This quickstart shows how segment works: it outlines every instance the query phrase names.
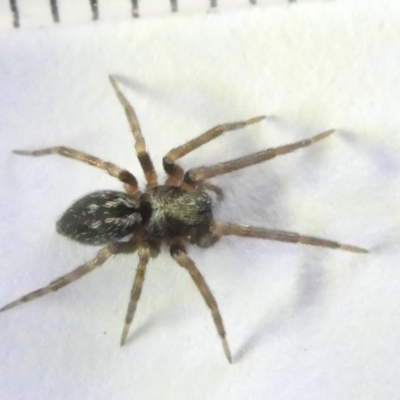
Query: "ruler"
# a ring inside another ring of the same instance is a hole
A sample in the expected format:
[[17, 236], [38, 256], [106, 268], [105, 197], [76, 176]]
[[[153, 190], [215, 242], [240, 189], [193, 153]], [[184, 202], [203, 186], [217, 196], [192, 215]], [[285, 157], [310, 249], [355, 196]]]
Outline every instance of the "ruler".
[[[42, 27], [62, 23], [77, 23], [91, 20], [96, 21], [100, 19], [109, 19], [138, 18], [153, 15], [182, 12], [207, 12], [226, 9], [274, 5], [293, 3], [310, 2], [310, 0], [34, 0], [5, 0], [0, 5], [0, 28]], [[318, 1], [332, 1], [330, 0], [314, 0]]]

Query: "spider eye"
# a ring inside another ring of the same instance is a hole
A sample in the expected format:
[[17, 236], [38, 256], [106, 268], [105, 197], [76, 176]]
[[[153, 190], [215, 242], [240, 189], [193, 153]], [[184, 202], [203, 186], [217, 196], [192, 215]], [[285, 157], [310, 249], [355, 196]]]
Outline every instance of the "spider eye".
[[126, 236], [133, 233], [136, 227], [141, 224], [142, 218], [139, 212], [139, 202], [126, 194], [122, 192], [114, 191], [98, 191], [85, 196], [69, 207], [59, 220], [56, 225], [57, 232], [69, 238], [85, 244], [98, 245], [116, 242]]

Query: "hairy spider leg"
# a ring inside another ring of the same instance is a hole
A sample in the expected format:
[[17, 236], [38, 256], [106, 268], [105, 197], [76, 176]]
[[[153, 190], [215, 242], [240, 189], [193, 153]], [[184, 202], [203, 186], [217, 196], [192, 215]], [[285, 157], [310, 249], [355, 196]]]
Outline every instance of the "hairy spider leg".
[[[195, 190], [193, 189], [204, 191], [211, 191], [215, 193], [218, 201], [222, 201], [224, 197], [224, 195], [223, 191], [219, 186], [212, 184], [208, 182], [199, 182], [193, 187], [191, 184], [188, 189], [191, 190]], [[181, 185], [184, 187], [185, 189], [185, 185]]]
[[134, 137], [135, 143], [135, 148], [139, 162], [145, 175], [145, 178], [147, 182], [147, 188], [151, 188], [157, 186], [157, 176], [155, 172], [153, 164], [149, 154], [146, 149], [145, 141], [141, 132], [139, 124], [137, 117], [133, 108], [126, 98], [122, 93], [113, 77], [109, 76], [110, 81], [113, 88], [120, 102], [124, 109], [132, 132]]
[[176, 148], [169, 151], [163, 159], [163, 165], [165, 172], [169, 175], [166, 181], [166, 184], [171, 186], [180, 184], [184, 175], [183, 169], [174, 162], [176, 161], [190, 152], [210, 141], [216, 138], [225, 132], [243, 128], [248, 125], [254, 124], [261, 121], [267, 117], [265, 116], [258, 116], [248, 120], [218, 125], [195, 138]]
[[31, 151], [19, 150], [14, 150], [13, 153], [26, 156], [40, 156], [52, 154], [57, 154], [65, 157], [83, 162], [95, 167], [106, 171], [109, 175], [118, 179], [125, 184], [125, 188], [128, 193], [136, 197], [140, 197], [141, 193], [138, 189], [138, 183], [135, 177], [128, 171], [120, 168], [111, 162], [105, 161], [86, 153], [63, 146], [57, 146], [48, 148]]
[[219, 311], [217, 303], [212, 293], [203, 277], [192, 260], [187, 256], [185, 247], [181, 244], [173, 244], [170, 248], [170, 252], [172, 257], [179, 265], [187, 270], [201, 294], [207, 305], [211, 311], [215, 326], [221, 339], [224, 353], [230, 364], [232, 361], [231, 355], [226, 337], [226, 334], [221, 315]]
[[209, 178], [242, 169], [252, 165], [260, 163], [281, 155], [289, 153], [301, 148], [307, 147], [316, 142], [326, 138], [332, 134], [335, 130], [330, 130], [321, 133], [308, 139], [274, 148], [272, 148], [233, 160], [216, 164], [211, 166], [205, 166], [191, 169], [186, 172], [183, 180], [188, 183], [194, 183], [198, 181], [202, 181]]
[[128, 334], [131, 323], [134, 317], [138, 301], [139, 301], [145, 276], [146, 269], [150, 256], [150, 246], [145, 242], [140, 245], [138, 252], [139, 256], [139, 263], [131, 292], [130, 299], [126, 315], [125, 322], [121, 338], [121, 346], [124, 345], [126, 339]]
[[53, 281], [48, 285], [25, 295], [1, 308], [0, 311], [5, 311], [19, 305], [58, 290], [59, 289], [79, 279], [88, 273], [96, 269], [107, 261], [111, 256], [125, 252], [131, 252], [137, 249], [137, 244], [133, 242], [122, 242], [109, 245], [102, 248], [97, 254], [95, 258], [80, 266], [71, 272], [64, 275]]
[[343, 244], [329, 240], [315, 237], [302, 235], [297, 233], [249, 226], [245, 225], [237, 225], [229, 223], [218, 222], [214, 222], [211, 227], [210, 231], [218, 237], [222, 236], [231, 235], [243, 237], [257, 238], [277, 241], [303, 244], [342, 250], [359, 253], [368, 253], [368, 250], [353, 245]]

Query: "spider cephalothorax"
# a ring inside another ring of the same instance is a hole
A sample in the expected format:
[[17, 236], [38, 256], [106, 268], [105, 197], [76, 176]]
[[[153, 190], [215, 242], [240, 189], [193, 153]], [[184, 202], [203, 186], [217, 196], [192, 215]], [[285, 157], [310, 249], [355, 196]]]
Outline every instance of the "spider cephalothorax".
[[157, 176], [146, 148], [134, 110], [118, 87], [114, 79], [110, 77], [111, 83], [126, 113], [135, 141], [135, 149], [146, 179], [147, 185], [143, 194], [139, 189], [136, 178], [129, 172], [91, 155], [70, 148], [59, 146], [33, 151], [13, 151], [17, 154], [35, 156], [57, 154], [87, 163], [103, 170], [124, 183], [125, 192], [104, 190], [89, 194], [74, 203], [62, 216], [57, 223], [57, 232], [81, 243], [92, 245], [104, 245], [95, 258], [42, 288], [23, 296], [0, 309], [2, 311], [60, 289], [100, 266], [113, 255], [138, 251], [139, 263], [132, 289], [120, 344], [125, 342], [140, 296], [149, 258], [159, 255], [161, 241], [170, 246], [170, 254], [179, 265], [188, 271], [210, 310], [227, 358], [231, 363], [231, 356], [222, 319], [215, 299], [200, 272], [187, 254], [185, 244], [190, 243], [205, 248], [211, 246], [225, 235], [258, 238], [334, 248], [361, 253], [368, 252], [361, 248], [332, 241], [290, 232], [220, 222], [213, 219], [212, 202], [209, 192], [214, 192], [220, 200], [223, 192], [219, 187], [208, 183], [206, 179], [250, 166], [310, 145], [329, 136], [333, 131], [327, 131], [302, 141], [262, 151], [234, 160], [188, 170], [186, 174], [176, 163], [178, 159], [225, 132], [238, 129], [263, 120], [264, 115], [243, 121], [219, 125], [181, 146], [170, 151], [163, 159], [164, 170], [169, 175], [164, 185], [158, 185]]

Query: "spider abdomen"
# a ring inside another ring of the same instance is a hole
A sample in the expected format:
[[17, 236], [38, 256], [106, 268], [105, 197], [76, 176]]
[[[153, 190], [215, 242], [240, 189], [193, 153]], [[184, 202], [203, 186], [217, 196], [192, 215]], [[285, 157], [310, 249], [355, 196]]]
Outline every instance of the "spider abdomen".
[[188, 192], [178, 187], [159, 186], [149, 190], [142, 196], [141, 203], [141, 210], [143, 218], [146, 223], [146, 230], [149, 236], [157, 238], [170, 238], [182, 235], [192, 229], [208, 227], [213, 218], [212, 211], [212, 201], [209, 195], [203, 191], [196, 191]]
[[85, 196], [74, 203], [62, 216], [58, 221], [56, 225], [57, 232], [72, 239], [85, 244], [96, 245], [106, 244], [115, 242], [130, 234], [132, 234], [135, 228], [141, 224], [142, 220], [139, 210], [139, 202], [125, 193], [116, 191], [97, 191]]

